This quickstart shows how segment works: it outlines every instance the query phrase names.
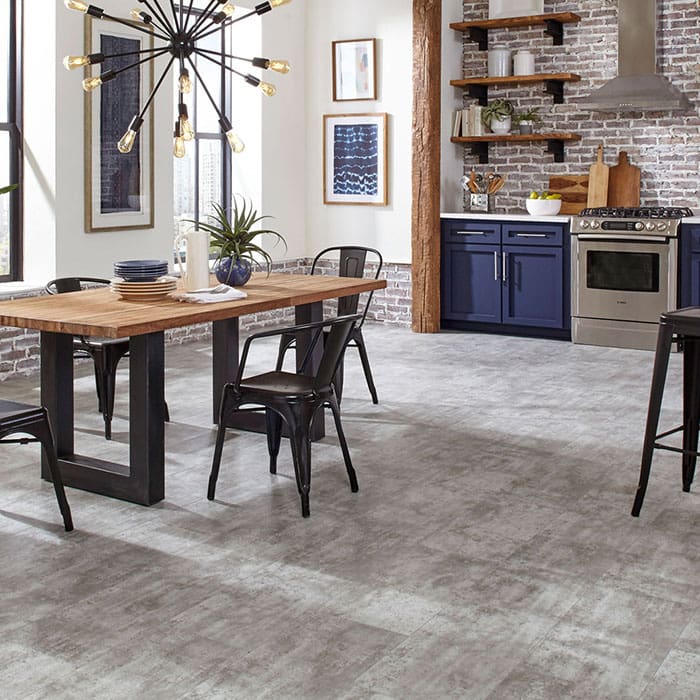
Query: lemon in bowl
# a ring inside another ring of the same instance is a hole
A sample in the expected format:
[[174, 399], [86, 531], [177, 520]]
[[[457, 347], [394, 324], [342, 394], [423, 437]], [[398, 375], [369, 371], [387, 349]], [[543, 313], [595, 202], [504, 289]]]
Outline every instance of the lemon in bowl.
[[530, 215], [537, 216], [553, 216], [558, 214], [561, 208], [561, 195], [551, 195], [544, 193], [540, 195], [534, 191], [525, 201], [527, 211]]

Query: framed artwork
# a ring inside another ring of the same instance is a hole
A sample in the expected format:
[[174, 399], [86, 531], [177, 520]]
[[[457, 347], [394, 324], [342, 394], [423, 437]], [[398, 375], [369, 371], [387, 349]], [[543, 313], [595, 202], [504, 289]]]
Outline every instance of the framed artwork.
[[387, 113], [365, 114], [324, 115], [324, 204], [359, 204], [384, 206], [388, 204], [387, 169]]
[[489, 0], [489, 19], [495, 19], [520, 16], [541, 15], [544, 11], [544, 0]]
[[336, 41], [332, 42], [333, 71], [333, 101], [377, 100], [376, 85], [376, 39], [358, 39], [356, 40]]
[[[153, 128], [152, 109], [147, 111], [131, 152], [123, 154], [118, 151], [117, 144], [126, 131], [133, 117], [137, 115], [153, 89], [154, 79], [153, 61], [149, 61], [138, 70], [125, 71], [116, 78], [103, 84], [99, 89], [85, 94], [85, 231], [91, 232], [153, 228], [154, 224], [154, 183]], [[96, 21], [90, 16], [85, 17], [85, 53], [130, 54], [108, 59], [94, 69], [89, 66], [85, 68], [85, 77], [110, 70], [118, 70], [143, 58], [138, 52], [153, 48], [153, 38], [125, 25], [105, 20]]]

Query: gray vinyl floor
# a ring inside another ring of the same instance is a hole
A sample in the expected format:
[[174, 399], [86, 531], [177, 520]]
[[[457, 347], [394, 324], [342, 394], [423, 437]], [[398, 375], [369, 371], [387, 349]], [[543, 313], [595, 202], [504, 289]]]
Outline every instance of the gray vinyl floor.
[[[265, 437], [229, 431], [215, 503], [206, 500], [206, 485], [215, 435], [210, 420], [209, 347], [203, 343], [168, 348], [166, 390], [173, 421], [167, 427], [167, 499], [149, 509], [69, 488], [76, 531], [63, 533], [51, 486], [38, 479], [37, 446], [4, 446], [0, 454], [0, 695], [4, 698], [490, 698], [584, 698], [697, 699], [700, 695], [700, 485], [690, 494], [681, 493], [679, 457], [658, 452], [641, 519], [629, 517], [637, 477], [653, 353], [579, 346], [563, 342], [468, 334], [414, 335], [409, 330], [372, 325], [365, 332], [381, 403], [372, 406], [353, 350], [348, 358], [343, 418], [361, 490], [350, 493], [334, 429], [313, 449], [312, 518], [302, 521], [287, 443], [282, 446], [278, 476], [268, 474]], [[89, 366], [82, 365], [76, 382], [78, 451], [126, 459], [126, 372], [120, 372], [114, 442], [103, 441]], [[680, 356], [673, 357], [663, 419], [669, 426], [678, 420]], [[1, 395], [39, 401], [36, 377], [4, 382]], [[265, 344], [254, 356], [260, 367], [267, 367], [275, 348]]]

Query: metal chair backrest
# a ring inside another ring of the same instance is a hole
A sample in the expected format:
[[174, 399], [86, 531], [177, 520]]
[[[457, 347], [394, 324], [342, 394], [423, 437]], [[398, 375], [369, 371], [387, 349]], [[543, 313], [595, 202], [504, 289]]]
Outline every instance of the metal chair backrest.
[[45, 285], [45, 291], [50, 294], [56, 294], [79, 291], [90, 286], [102, 286], [109, 285], [109, 280], [101, 278], [85, 277], [65, 277], [52, 280]]
[[331, 384], [341, 362], [345, 348], [356, 323], [359, 319], [358, 315], [346, 317], [339, 317], [327, 323], [330, 327], [323, 344], [323, 354], [313, 384], [314, 388], [318, 390], [323, 389]]
[[[361, 278], [366, 276], [368, 264], [375, 266], [374, 274], [367, 277], [378, 279], [383, 265], [383, 258], [378, 250], [360, 246], [337, 246], [327, 248], [318, 253], [313, 262], [311, 270], [312, 275], [321, 273], [317, 268], [318, 263], [328, 253], [339, 253], [338, 275], [342, 277]], [[338, 301], [338, 316], [352, 315], [357, 313], [360, 295], [354, 295], [346, 297], [341, 297]], [[363, 324], [373, 296], [373, 291], [369, 291], [358, 327]], [[368, 263], [368, 253], [372, 259]]]

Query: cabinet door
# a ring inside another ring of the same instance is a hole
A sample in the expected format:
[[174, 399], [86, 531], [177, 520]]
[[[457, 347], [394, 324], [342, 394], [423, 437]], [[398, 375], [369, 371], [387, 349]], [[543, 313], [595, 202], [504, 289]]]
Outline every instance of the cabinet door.
[[679, 267], [680, 273], [680, 291], [678, 303], [679, 308], [691, 306], [700, 306], [700, 226], [694, 225], [683, 225], [681, 229], [681, 239]]
[[500, 245], [459, 244], [447, 242], [443, 244], [442, 267], [442, 318], [449, 320], [474, 321], [490, 323], [501, 323]]
[[502, 250], [504, 258], [503, 269], [504, 273], [503, 290], [503, 323], [517, 325], [564, 329], [564, 294], [563, 253], [562, 248], [541, 246], [504, 246]]

